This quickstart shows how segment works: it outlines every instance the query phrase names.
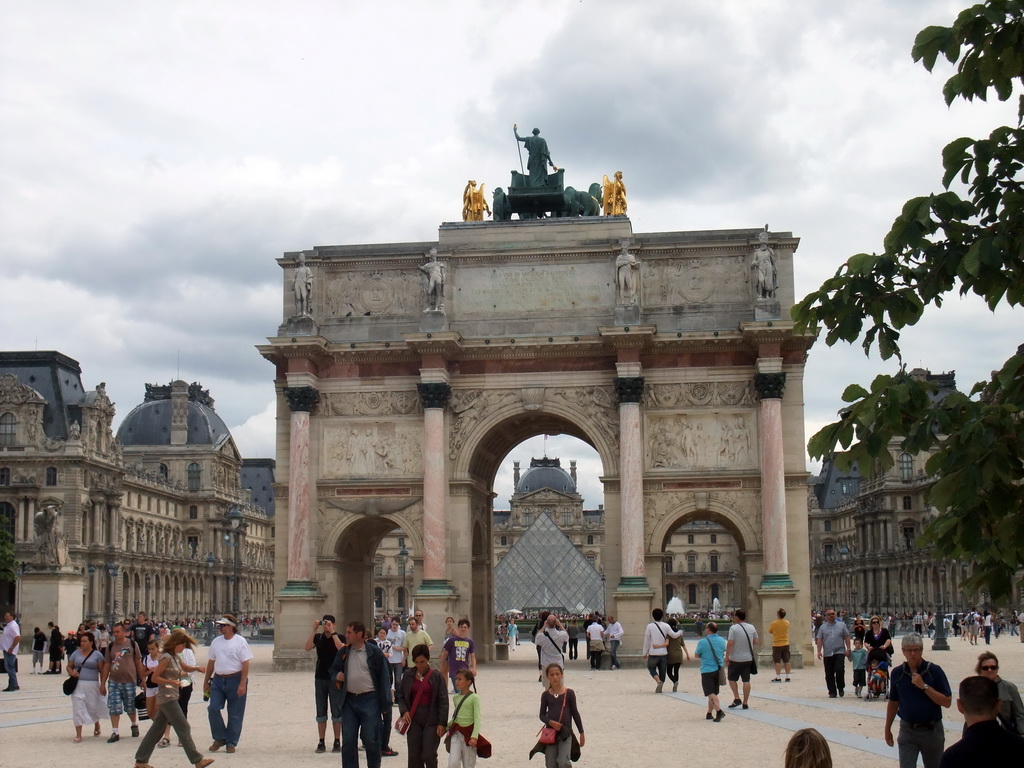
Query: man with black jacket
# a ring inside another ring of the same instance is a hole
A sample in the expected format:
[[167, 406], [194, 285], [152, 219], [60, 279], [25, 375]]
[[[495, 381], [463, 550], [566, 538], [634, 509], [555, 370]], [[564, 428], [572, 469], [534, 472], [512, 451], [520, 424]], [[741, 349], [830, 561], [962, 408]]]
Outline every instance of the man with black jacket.
[[366, 641], [366, 625], [356, 620], [347, 625], [345, 635], [346, 644], [338, 653], [330, 669], [331, 677], [340, 688], [342, 701], [342, 768], [358, 768], [358, 741], [361, 732], [368, 768], [380, 768], [382, 751], [380, 730], [382, 722], [390, 722], [392, 702], [388, 663], [379, 647]]
[[1001, 710], [998, 687], [994, 680], [981, 676], [971, 676], [960, 682], [957, 706], [965, 718], [966, 728], [961, 740], [946, 750], [939, 764], [939, 768], [972, 768], [977, 765], [1010, 765], [1019, 760], [1024, 752], [1024, 739], [1000, 725], [996, 717]]

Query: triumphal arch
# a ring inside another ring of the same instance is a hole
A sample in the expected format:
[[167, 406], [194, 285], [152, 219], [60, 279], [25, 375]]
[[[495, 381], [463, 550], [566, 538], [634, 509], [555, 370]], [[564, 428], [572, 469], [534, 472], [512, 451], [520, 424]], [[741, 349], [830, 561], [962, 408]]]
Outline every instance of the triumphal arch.
[[623, 652], [637, 651], [651, 608], [661, 603], [664, 544], [678, 526], [692, 520], [714, 520], [732, 531], [739, 545], [743, 602], [761, 633], [780, 606], [793, 618], [793, 638], [806, 637], [810, 606], [803, 417], [803, 370], [811, 338], [795, 334], [788, 314], [793, 302], [793, 257], [799, 241], [789, 233], [758, 229], [634, 233], [627, 215], [442, 223], [436, 241], [316, 247], [283, 255], [283, 323], [259, 351], [276, 366], [278, 479], [277, 564], [278, 615], [275, 660], [278, 669], [308, 661], [302, 647], [312, 622], [328, 612], [344, 620], [372, 619], [374, 553], [384, 534], [401, 527], [411, 559], [410, 590], [430, 629], [441, 629], [445, 615], [471, 617], [482, 659], [492, 657], [492, 485], [501, 460], [521, 441], [539, 433], [574, 435], [594, 447], [603, 461], [608, 608], [627, 628]]

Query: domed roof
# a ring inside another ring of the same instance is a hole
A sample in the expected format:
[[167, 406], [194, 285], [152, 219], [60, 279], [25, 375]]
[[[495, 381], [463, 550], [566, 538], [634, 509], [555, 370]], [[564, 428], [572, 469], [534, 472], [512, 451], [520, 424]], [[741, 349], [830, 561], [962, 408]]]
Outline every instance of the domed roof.
[[545, 457], [540, 459], [532, 458], [530, 468], [525, 471], [516, 486], [515, 493], [520, 494], [533, 492], [546, 487], [563, 493], [576, 493], [576, 484], [568, 472], [561, 468], [559, 458], [550, 459]]
[[185, 445], [219, 445], [231, 435], [228, 427], [213, 409], [213, 401], [208, 392], [195, 383], [185, 387], [183, 382], [174, 382], [169, 386], [146, 385], [146, 400], [129, 413], [119, 427], [117, 437], [124, 446], [170, 445], [172, 438], [172, 422], [173, 398], [181, 398], [186, 409], [186, 426]]

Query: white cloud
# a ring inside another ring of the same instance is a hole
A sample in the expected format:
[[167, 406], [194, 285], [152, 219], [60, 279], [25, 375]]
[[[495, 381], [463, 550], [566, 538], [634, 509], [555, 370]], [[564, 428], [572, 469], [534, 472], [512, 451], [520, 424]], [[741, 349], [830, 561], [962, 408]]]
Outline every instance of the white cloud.
[[[466, 178], [504, 187], [518, 160], [510, 126], [540, 127], [570, 183], [578, 188], [621, 168], [630, 190], [630, 212], [635, 232], [762, 226], [792, 231], [802, 239], [796, 262], [797, 296], [815, 287], [853, 253], [877, 250], [905, 198], [938, 189], [941, 147], [959, 134], [986, 135], [994, 125], [1014, 120], [1013, 104], [943, 105], [940, 88], [950, 68], [941, 63], [931, 75], [909, 58], [913, 37], [924, 25], [950, 23], [964, 4], [951, 0], [866, 0], [857, 3], [763, 0], [729, 4], [587, 0], [583, 3], [397, 2], [386, 6], [316, 0], [285, 5], [269, 0], [148, 4], [56, 2], [12, 4], [0, 29], [0, 254], [5, 274], [4, 347], [56, 349], [81, 361], [88, 387], [105, 378], [121, 419], [142, 397], [144, 382], [203, 381], [226, 421], [252, 434], [252, 448], [267, 454], [266, 404], [272, 396], [273, 369], [253, 349], [281, 322], [281, 272], [274, 260], [283, 252], [317, 245], [432, 240], [439, 222], [458, 219]], [[1019, 318], [955, 301], [904, 336], [909, 364], [955, 371], [963, 388], [999, 364], [1019, 342]], [[806, 379], [808, 435], [835, 412], [844, 385], [893, 368], [852, 349], [826, 350], [820, 343], [810, 353]], [[600, 493], [587, 489], [588, 506]]]

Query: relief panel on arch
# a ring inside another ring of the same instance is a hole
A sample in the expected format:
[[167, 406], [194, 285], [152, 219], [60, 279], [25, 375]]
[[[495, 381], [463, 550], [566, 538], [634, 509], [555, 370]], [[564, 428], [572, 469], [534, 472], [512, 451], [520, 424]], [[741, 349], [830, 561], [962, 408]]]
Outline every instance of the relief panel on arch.
[[417, 420], [386, 422], [346, 421], [324, 424], [321, 446], [322, 465], [321, 478], [328, 479], [389, 478], [422, 477], [422, 422]]
[[646, 417], [646, 467], [650, 470], [692, 470], [725, 469], [752, 470], [758, 467], [757, 445], [755, 419], [752, 412], [688, 413]]

